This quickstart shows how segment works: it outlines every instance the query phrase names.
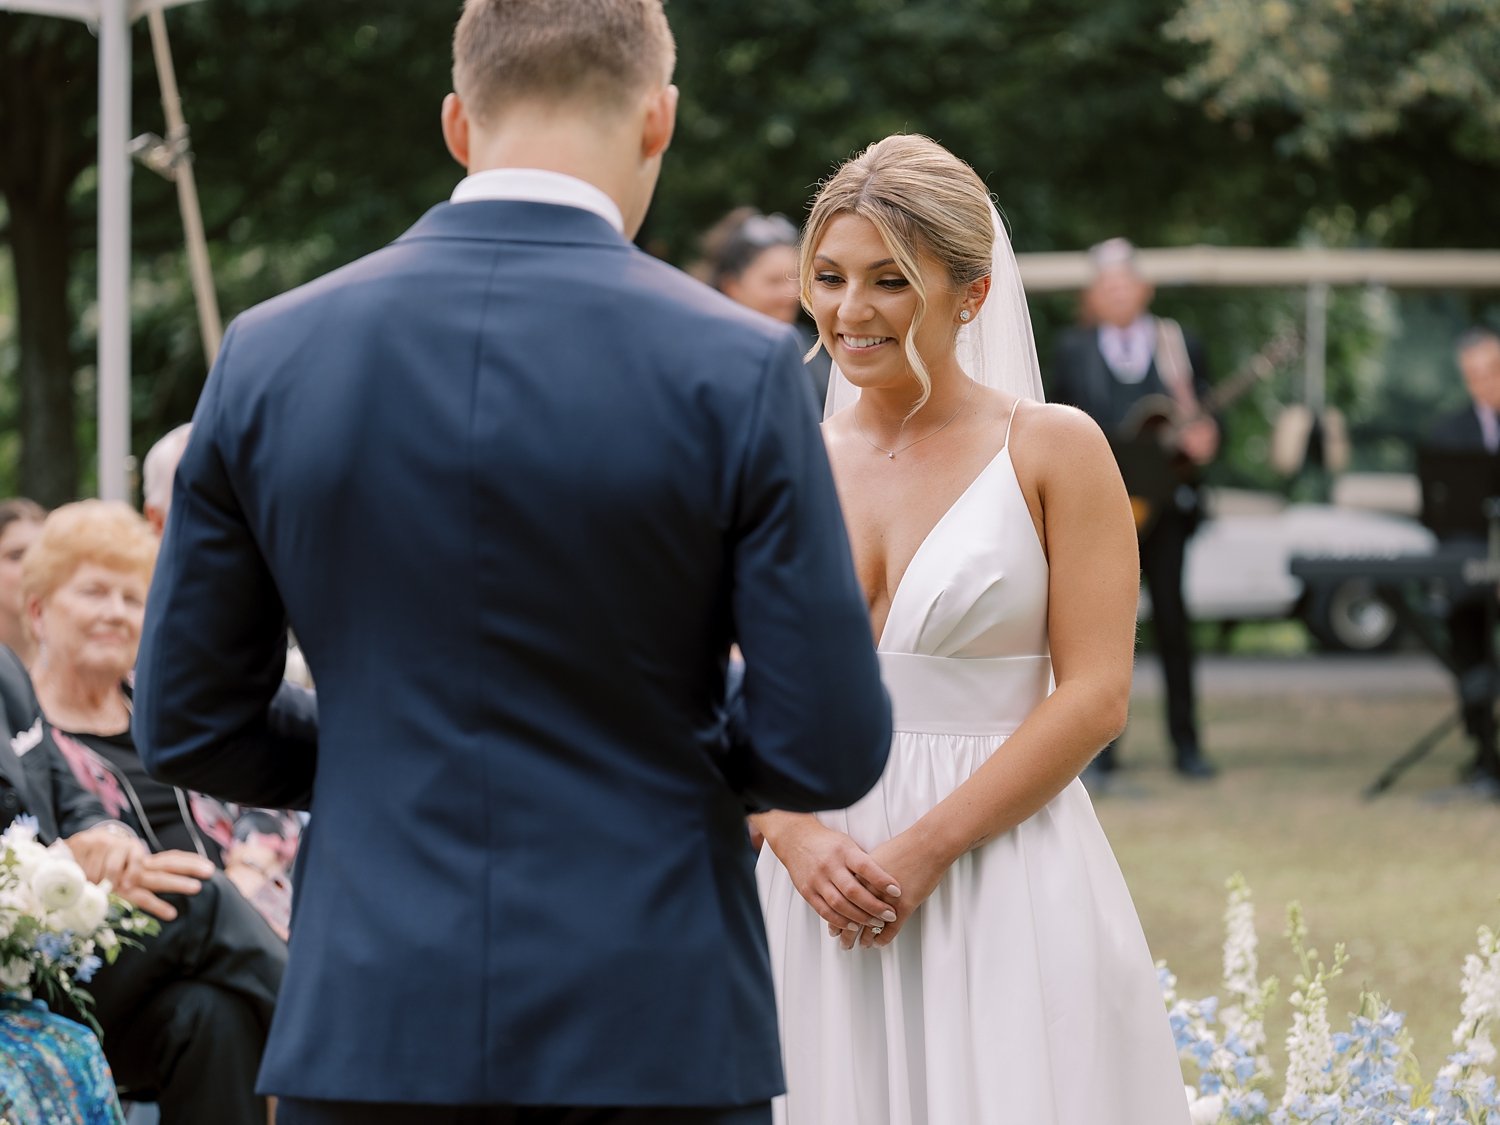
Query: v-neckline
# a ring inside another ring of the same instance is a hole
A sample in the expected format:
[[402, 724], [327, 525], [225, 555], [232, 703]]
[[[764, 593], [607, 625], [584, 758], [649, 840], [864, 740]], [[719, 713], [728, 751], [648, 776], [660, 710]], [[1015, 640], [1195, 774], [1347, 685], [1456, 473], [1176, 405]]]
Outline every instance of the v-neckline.
[[980, 482], [1009, 450], [1009, 431], [1005, 443], [979, 471], [964, 489], [946, 508], [919, 543], [898, 580], [890, 599], [885, 620], [876, 644], [877, 651], [883, 651], [891, 621], [894, 616], [902, 594], [907, 584], [907, 579], [931, 542], [943, 526], [975, 489]]

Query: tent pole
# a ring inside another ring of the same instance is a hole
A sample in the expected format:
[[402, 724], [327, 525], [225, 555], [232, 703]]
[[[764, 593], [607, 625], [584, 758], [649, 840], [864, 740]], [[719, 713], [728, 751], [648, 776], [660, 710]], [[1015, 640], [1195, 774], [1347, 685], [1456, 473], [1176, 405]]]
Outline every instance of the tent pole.
[[131, 83], [129, 0], [101, 0], [98, 37], [100, 64], [98, 154], [98, 292], [99, 314], [97, 374], [98, 402], [98, 494], [105, 499], [130, 501], [130, 324], [129, 289], [131, 164], [128, 153]]

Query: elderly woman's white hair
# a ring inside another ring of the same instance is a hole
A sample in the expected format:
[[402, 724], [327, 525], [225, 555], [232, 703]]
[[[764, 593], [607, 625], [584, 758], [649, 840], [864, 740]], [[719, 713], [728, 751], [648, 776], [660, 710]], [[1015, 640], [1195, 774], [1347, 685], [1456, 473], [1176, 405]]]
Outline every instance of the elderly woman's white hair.
[[190, 436], [191, 423], [184, 423], [170, 431], [154, 444], [145, 457], [142, 476], [143, 506], [146, 515], [160, 535], [170, 508], [175, 473]]

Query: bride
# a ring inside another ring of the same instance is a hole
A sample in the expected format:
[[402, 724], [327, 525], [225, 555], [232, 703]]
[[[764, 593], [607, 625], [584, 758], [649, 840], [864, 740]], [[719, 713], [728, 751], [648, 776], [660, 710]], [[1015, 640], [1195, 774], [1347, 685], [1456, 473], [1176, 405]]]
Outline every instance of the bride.
[[851, 809], [815, 817], [770, 811], [755, 819], [767, 843], [757, 868], [779, 1001], [789, 1090], [776, 1119], [791, 1125], [1171, 1125], [1188, 1121], [1184, 1087], [1151, 957], [1123, 879], [1077, 774], [1124, 726], [1129, 698], [1138, 578], [1135, 529], [1116, 465], [1097, 425], [1073, 408], [1043, 404], [1030, 321], [1010, 245], [979, 176], [945, 149], [922, 136], [890, 136], [847, 163], [822, 188], [807, 220], [801, 253], [802, 296], [835, 363], [824, 432], [896, 719], [890, 763], [876, 788]]

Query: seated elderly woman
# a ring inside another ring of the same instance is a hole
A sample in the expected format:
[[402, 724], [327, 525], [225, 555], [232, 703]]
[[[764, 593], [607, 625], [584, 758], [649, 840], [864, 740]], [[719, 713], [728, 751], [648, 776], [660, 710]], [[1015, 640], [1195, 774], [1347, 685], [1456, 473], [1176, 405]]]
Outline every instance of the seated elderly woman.
[[[13, 653], [0, 648], [0, 830], [19, 814], [33, 816], [41, 842], [64, 841], [92, 881], [110, 880], [116, 891], [162, 921], [162, 929], [98, 970], [88, 987], [114, 1078], [136, 1098], [157, 1101], [163, 1125], [264, 1125], [267, 1110], [252, 1088], [287, 958], [285, 944], [214, 866], [198, 855], [174, 850], [153, 853], [122, 823], [109, 819], [97, 798], [78, 784], [43, 723], [27, 673]], [[53, 1105], [54, 1113], [78, 1115], [79, 1106]], [[64, 1003], [61, 1012], [77, 1020], [81, 1014]]]
[[37, 695], [58, 747], [81, 784], [98, 797], [109, 814], [130, 826], [156, 851], [175, 849], [199, 854], [221, 868], [285, 940], [290, 917], [290, 870], [301, 826], [296, 814], [238, 807], [160, 783], [147, 776], [130, 736], [130, 684], [158, 542], [148, 522], [123, 503], [86, 501], [61, 507], [48, 518], [23, 562], [22, 586], [28, 623], [40, 646], [32, 671]]
[[[157, 1093], [164, 1122], [264, 1122], [266, 1110], [252, 1089], [285, 956], [285, 929], [290, 898], [284, 872], [295, 847], [299, 822], [294, 814], [241, 809], [157, 782], [146, 774], [130, 739], [131, 677], [158, 543], [144, 519], [125, 504], [93, 500], [62, 506], [49, 516], [22, 563], [22, 590], [27, 621], [39, 644], [31, 676], [45, 722], [46, 753], [56, 754], [71, 783], [98, 802], [104, 815], [144, 841], [156, 858], [222, 867], [235, 882], [214, 875], [197, 895], [167, 899], [168, 913], [195, 918], [188, 930], [178, 924], [99, 974], [93, 986], [107, 1055], [120, 1082]], [[224, 957], [204, 959], [212, 988], [181, 980], [182, 968], [166, 947], [169, 936], [187, 949], [222, 948]], [[185, 1065], [189, 1044], [211, 1042], [210, 1058]]]

